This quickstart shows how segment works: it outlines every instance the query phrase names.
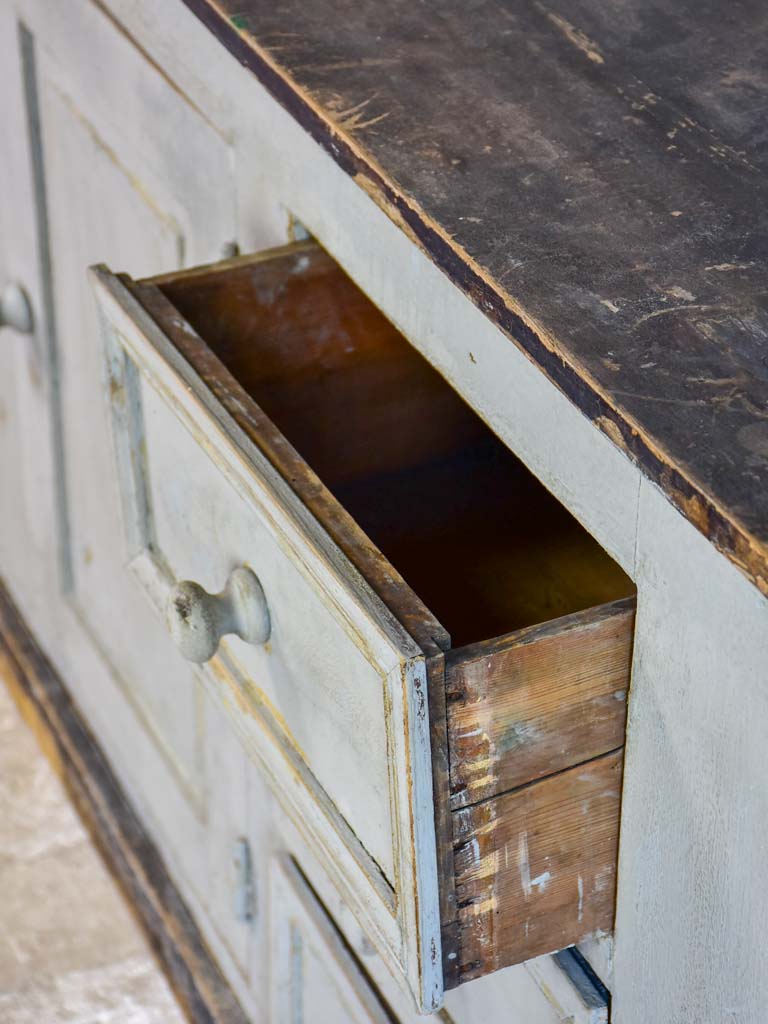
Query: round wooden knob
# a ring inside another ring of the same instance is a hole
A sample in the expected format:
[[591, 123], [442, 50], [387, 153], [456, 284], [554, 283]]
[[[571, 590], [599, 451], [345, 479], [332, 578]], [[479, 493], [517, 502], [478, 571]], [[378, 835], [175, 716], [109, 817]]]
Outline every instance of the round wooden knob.
[[16, 282], [10, 282], [4, 288], [0, 296], [0, 327], [6, 326], [12, 328], [21, 333], [28, 334], [32, 333], [34, 323], [32, 309], [28, 295], [22, 286]]
[[268, 640], [271, 629], [270, 615], [264, 591], [257, 577], [250, 569], [242, 567], [232, 571], [223, 590], [217, 594], [210, 594], [194, 581], [183, 581], [173, 586], [168, 599], [166, 617], [170, 633], [180, 652], [187, 660], [197, 663], [204, 663], [214, 656], [223, 637], [231, 633], [252, 644], [262, 644]]

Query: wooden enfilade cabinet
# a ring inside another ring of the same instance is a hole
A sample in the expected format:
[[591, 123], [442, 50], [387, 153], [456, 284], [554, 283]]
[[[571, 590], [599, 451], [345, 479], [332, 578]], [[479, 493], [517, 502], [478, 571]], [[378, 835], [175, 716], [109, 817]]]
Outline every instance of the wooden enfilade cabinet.
[[412, 1022], [426, 1015], [454, 1024], [762, 1023], [768, 1002], [760, 945], [768, 895], [759, 880], [768, 829], [768, 797], [760, 769], [766, 724], [766, 463], [763, 276], [759, 8], [748, 4], [721, 29], [729, 46], [713, 54], [716, 6], [626, 4], [619, 19], [598, 4], [349, 5], [178, 0], [161, 6], [124, 0], [2, 0], [3, 157], [0, 367], [0, 668], [133, 901], [192, 1020], [223, 1022]]

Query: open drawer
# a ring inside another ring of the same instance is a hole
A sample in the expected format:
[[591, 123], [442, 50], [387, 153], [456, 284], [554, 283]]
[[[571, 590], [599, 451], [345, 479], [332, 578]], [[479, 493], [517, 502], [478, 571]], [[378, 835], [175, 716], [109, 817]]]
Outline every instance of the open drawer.
[[612, 925], [623, 743], [634, 612], [633, 584], [316, 243], [308, 242], [139, 282], [98, 267], [92, 272], [106, 324], [110, 392], [130, 563], [186, 656], [202, 663], [246, 743], [377, 948], [426, 1012], [440, 1006], [444, 987], [576, 942]]

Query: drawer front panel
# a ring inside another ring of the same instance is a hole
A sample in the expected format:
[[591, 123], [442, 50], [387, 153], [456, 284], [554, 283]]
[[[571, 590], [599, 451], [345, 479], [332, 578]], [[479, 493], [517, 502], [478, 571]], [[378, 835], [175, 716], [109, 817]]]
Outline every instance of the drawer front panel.
[[308, 839], [391, 967], [405, 976], [420, 1008], [434, 1009], [443, 999], [431, 772], [424, 655], [287, 486], [207, 390], [122, 283], [106, 271], [95, 272], [95, 285], [105, 319], [111, 396], [130, 565], [162, 614], [174, 583], [191, 577], [212, 593], [221, 590], [231, 569], [247, 566], [261, 579], [273, 627], [267, 644], [257, 647], [228, 635], [202, 672], [218, 697], [225, 703], [247, 748], [262, 764], [279, 799]]
[[591, 934], [611, 930], [613, 919], [623, 756], [620, 750], [454, 813], [456, 885], [458, 916], [461, 935], [459, 975], [464, 982], [548, 952], [562, 949]]
[[[141, 399], [145, 428], [145, 469], [151, 497], [155, 542], [174, 579], [194, 579], [210, 592], [219, 591], [232, 569], [244, 564], [255, 572], [266, 592], [272, 631], [265, 645], [249, 644], [232, 635], [221, 643], [238, 679], [245, 680], [244, 699], [252, 693], [278, 725], [346, 821], [392, 886], [396, 878], [388, 781], [385, 712], [386, 667], [374, 664], [365, 653], [365, 637], [331, 607], [331, 599], [318, 590], [310, 576], [302, 571], [300, 551], [276, 524], [267, 524], [210, 459], [199, 457], [199, 443], [155, 390], [143, 381]], [[191, 473], [179, 473], [178, 465], [195, 467]]]

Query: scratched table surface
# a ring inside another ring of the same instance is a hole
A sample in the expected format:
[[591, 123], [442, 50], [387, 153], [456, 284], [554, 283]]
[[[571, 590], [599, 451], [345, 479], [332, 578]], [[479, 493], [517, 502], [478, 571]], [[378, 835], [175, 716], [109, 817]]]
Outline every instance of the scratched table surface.
[[279, 0], [184, 0], [206, 24], [349, 173], [366, 179], [367, 190], [575, 403], [633, 457], [688, 517], [756, 583], [768, 593], [768, 327], [766, 270], [768, 251], [768, 4], [763, 0], [467, 0]]

